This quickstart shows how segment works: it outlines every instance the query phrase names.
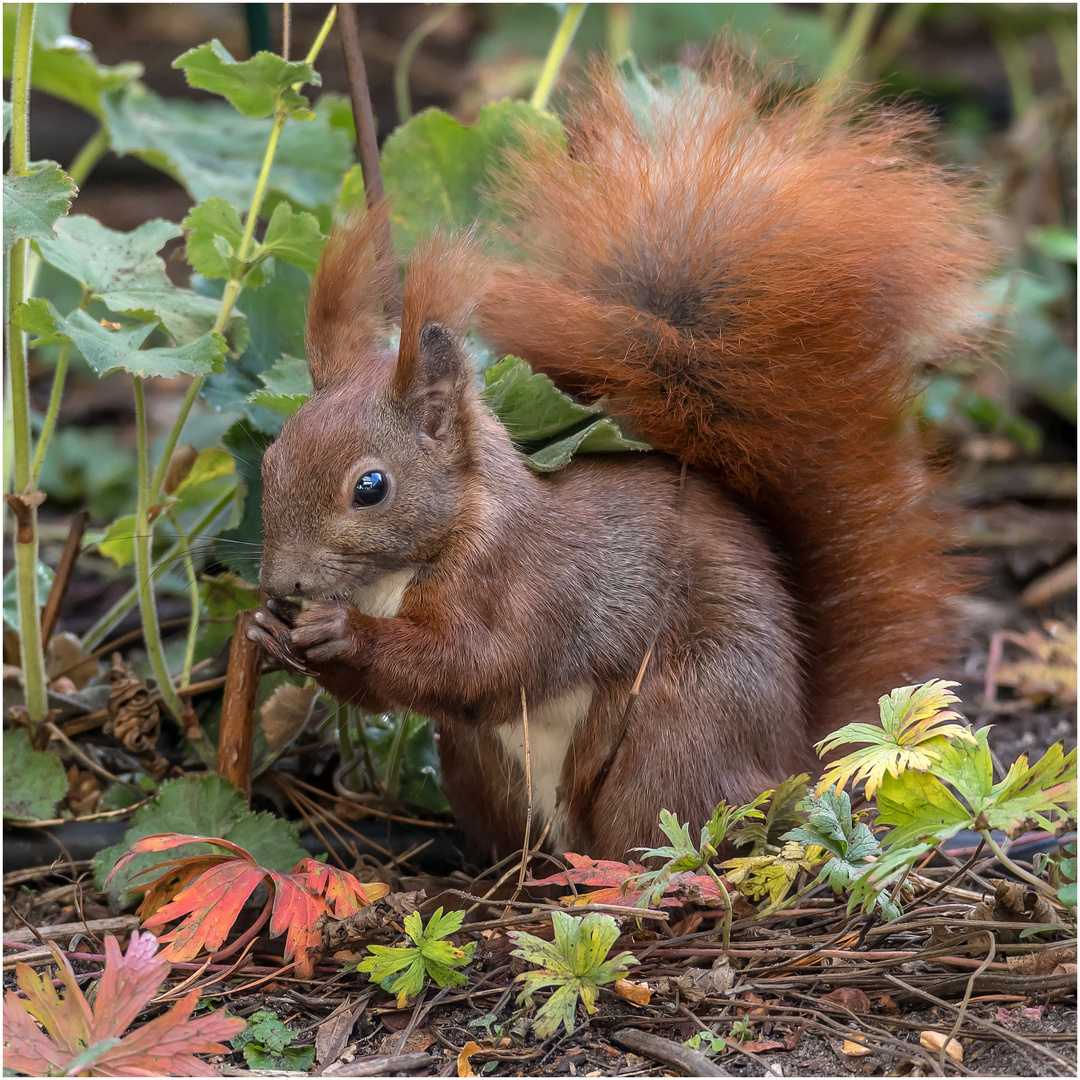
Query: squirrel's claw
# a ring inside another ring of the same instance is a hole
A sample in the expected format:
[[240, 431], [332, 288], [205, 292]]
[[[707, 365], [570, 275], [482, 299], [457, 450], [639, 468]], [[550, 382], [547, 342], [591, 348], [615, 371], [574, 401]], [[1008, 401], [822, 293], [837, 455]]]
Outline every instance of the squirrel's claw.
[[259, 645], [272, 657], [284, 665], [306, 675], [314, 675], [296, 655], [292, 649], [289, 626], [277, 615], [276, 611], [264, 606], [256, 610], [247, 632], [248, 639]]

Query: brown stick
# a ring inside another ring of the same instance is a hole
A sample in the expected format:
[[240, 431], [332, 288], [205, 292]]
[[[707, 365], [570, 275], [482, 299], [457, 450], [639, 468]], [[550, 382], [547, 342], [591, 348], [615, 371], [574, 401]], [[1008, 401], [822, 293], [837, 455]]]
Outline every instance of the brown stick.
[[[340, 29], [356, 135], [358, 157], [364, 179], [366, 203], [369, 210], [383, 205], [384, 191], [374, 119], [354, 3], [341, 3], [338, 7]], [[394, 290], [393, 302], [400, 310], [401, 298], [388, 214], [381, 210], [377, 238], [380, 259], [392, 270], [387, 276]]]
[[[354, 1077], [377, 1076], [400, 1076], [426, 1069], [434, 1059], [432, 1055], [423, 1052], [356, 1060], [336, 1067], [329, 1067], [322, 1075], [327, 1076]], [[248, 1075], [238, 1071], [234, 1075]], [[230, 1074], [223, 1069], [224, 1076]]]
[[727, 1076], [731, 1075], [704, 1055], [669, 1039], [647, 1033], [635, 1028], [624, 1028], [613, 1033], [612, 1040], [619, 1045], [638, 1054], [647, 1056], [686, 1076]]
[[41, 635], [43, 644], [47, 645], [54, 631], [60, 609], [73, 576], [83, 537], [89, 518], [89, 512], [85, 509], [79, 511], [74, 515], [41, 616]]
[[255, 716], [262, 659], [262, 651], [259, 645], [248, 639], [247, 632], [253, 613], [249, 611], [242, 611], [236, 614], [223, 698], [217, 761], [217, 772], [249, 797], [251, 789], [251, 769]]

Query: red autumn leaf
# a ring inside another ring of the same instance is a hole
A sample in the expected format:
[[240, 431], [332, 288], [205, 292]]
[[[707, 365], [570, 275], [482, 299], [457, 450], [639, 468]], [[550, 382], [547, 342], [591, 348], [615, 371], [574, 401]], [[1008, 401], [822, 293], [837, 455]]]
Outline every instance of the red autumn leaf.
[[645, 870], [640, 864], [594, 859], [568, 851], [564, 856], [571, 868], [542, 879], [525, 881], [527, 886], [565, 885], [601, 886], [589, 892], [560, 898], [565, 901], [570, 900], [576, 905], [587, 903], [600, 903], [633, 906], [643, 893], [643, 889], [631, 888], [631, 881]]
[[173, 900], [144, 922], [145, 927], [158, 927], [188, 916], [177, 929], [162, 936], [160, 940], [169, 943], [165, 956], [175, 962], [190, 960], [204, 949], [213, 953], [223, 944], [249, 897], [266, 876], [266, 872], [249, 858], [235, 859], [211, 867], [196, 878]]
[[25, 1000], [9, 989], [4, 1000], [4, 1066], [32, 1075], [51, 1075], [140, 1076], [152, 1075], [215, 1076], [216, 1071], [194, 1053], [229, 1053], [223, 1042], [245, 1028], [244, 1020], [228, 1016], [221, 1010], [190, 1020], [201, 991], [193, 990], [172, 1009], [125, 1036], [124, 1032], [153, 997], [168, 973], [170, 964], [157, 951], [154, 935], [135, 932], [125, 955], [112, 935], [105, 939], [106, 966], [91, 1010], [65, 957], [56, 946], [52, 946], [66, 994], [60, 998], [50, 980], [21, 963], [16, 966], [16, 977]]
[[[526, 881], [526, 885], [533, 886], [578, 884], [602, 886], [591, 891], [561, 898], [574, 906], [595, 903], [634, 906], [646, 892], [647, 883], [638, 883], [638, 877], [647, 871], [640, 864], [594, 859], [567, 851], [564, 855], [571, 868], [543, 879]], [[687, 901], [710, 905], [724, 900], [715, 881], [709, 876], [686, 871], [672, 876], [667, 882], [662, 907], [678, 906]]]
[[294, 869], [291, 876], [300, 878], [311, 892], [325, 896], [327, 904], [335, 918], [341, 919], [349, 916], [389, 893], [389, 886], [380, 882], [362, 884], [352, 875], [314, 859], [309, 858], [301, 861]]
[[297, 975], [301, 978], [307, 978], [312, 975], [315, 956], [320, 952], [321, 938], [321, 926], [316, 926], [316, 922], [327, 910], [325, 899], [312, 893], [298, 877], [270, 872], [274, 888], [274, 905], [270, 925], [270, 933], [275, 936], [287, 931], [284, 953], [285, 960], [297, 959]]
[[339, 919], [352, 914], [389, 892], [384, 883], [362, 884], [353, 875], [309, 858], [301, 860], [289, 875], [260, 867], [245, 849], [221, 838], [176, 834], [162, 834], [140, 839], [118, 863], [113, 873], [137, 854], [148, 851], [165, 851], [191, 843], [206, 843], [225, 848], [227, 852], [167, 859], [151, 869], [165, 868], [165, 872], [148, 884], [139, 911], [146, 927], [159, 927], [180, 920], [180, 925], [159, 939], [167, 944], [162, 957], [173, 962], [188, 961], [204, 950], [214, 952], [222, 946], [243, 908], [258, 885], [266, 880], [271, 887], [270, 935], [286, 934], [284, 954], [286, 961], [296, 958], [298, 975], [309, 978], [321, 948], [320, 917], [330, 914]]

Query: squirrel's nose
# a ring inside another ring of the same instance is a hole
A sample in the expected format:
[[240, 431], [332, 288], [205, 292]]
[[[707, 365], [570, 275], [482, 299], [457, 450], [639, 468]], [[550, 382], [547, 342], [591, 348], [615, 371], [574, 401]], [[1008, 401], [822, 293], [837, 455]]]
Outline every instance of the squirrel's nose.
[[315, 591], [316, 585], [313, 571], [298, 564], [284, 564], [264, 558], [259, 572], [259, 585], [268, 596], [284, 599], [291, 597], [302, 598], [311, 596]]

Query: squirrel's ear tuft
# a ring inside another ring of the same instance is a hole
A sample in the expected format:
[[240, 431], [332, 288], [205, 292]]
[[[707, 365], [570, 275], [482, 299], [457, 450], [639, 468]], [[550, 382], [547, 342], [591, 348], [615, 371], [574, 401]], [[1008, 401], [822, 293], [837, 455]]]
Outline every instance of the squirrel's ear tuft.
[[307, 357], [314, 387], [318, 389], [353, 373], [360, 355], [378, 332], [387, 326], [393, 303], [396, 268], [380, 257], [377, 236], [378, 225], [387, 212], [382, 204], [352, 216], [334, 230], [323, 250], [311, 287], [306, 330]]
[[437, 234], [417, 248], [406, 271], [399, 357], [390, 382], [391, 393], [404, 404], [422, 403], [424, 432], [432, 438], [444, 439], [449, 431], [456, 397], [469, 378], [468, 366], [459, 344], [474, 309], [477, 296], [486, 279], [486, 264], [468, 239], [451, 241]]

